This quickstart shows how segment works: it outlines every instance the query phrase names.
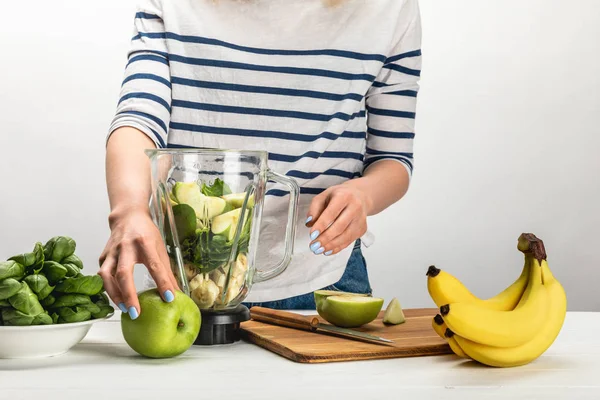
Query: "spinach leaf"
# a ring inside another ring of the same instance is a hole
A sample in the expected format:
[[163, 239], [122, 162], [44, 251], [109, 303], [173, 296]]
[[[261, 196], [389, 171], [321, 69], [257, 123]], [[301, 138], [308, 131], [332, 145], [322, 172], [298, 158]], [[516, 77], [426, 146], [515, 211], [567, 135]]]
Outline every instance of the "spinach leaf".
[[101, 305], [110, 305], [110, 303], [107, 295], [103, 292], [99, 293], [99, 294], [91, 296], [91, 300], [96, 304]]
[[209, 196], [218, 197], [232, 193], [230, 187], [226, 184], [220, 178], [216, 178], [212, 185], [209, 186], [203, 183], [201, 189], [202, 194]]
[[27, 326], [31, 325], [35, 317], [22, 312], [13, 308], [2, 309], [2, 318], [4, 326]]
[[114, 312], [114, 308], [112, 306], [108, 305], [103, 305], [99, 306], [99, 311], [95, 313], [92, 313], [92, 317], [96, 319], [100, 318], [104, 318], [110, 314]]
[[25, 275], [25, 269], [23, 265], [13, 260], [8, 261], [0, 262], [0, 280], [3, 280], [7, 278], [13, 278], [19, 280]]
[[62, 260], [61, 261], [63, 265], [66, 264], [71, 264], [75, 265], [79, 270], [83, 269], [83, 263], [81, 259], [76, 255], [75, 254], [71, 254], [71, 255]]
[[59, 319], [59, 315], [55, 312], [54, 311], [51, 315], [51, 316], [53, 323], [53, 324], [57, 324]]
[[43, 312], [34, 317], [34, 318], [31, 324], [32, 325], [49, 325], [53, 324], [53, 321], [51, 316], [46, 312]]
[[36, 243], [32, 252], [18, 255], [9, 258], [9, 260], [15, 261], [20, 264], [23, 265], [28, 273], [38, 273], [41, 269], [44, 259], [44, 249], [41, 243]]
[[21, 312], [25, 314], [34, 316], [44, 311], [37, 297], [30, 288], [25, 282], [21, 282], [21, 289], [14, 295], [8, 299], [12, 307]]
[[62, 265], [57, 262], [53, 261], [45, 261], [43, 265], [42, 271], [50, 283], [51, 284], [55, 284], [64, 278], [68, 272], [66, 268]]
[[92, 315], [101, 311], [101, 307], [96, 304], [95, 304], [90, 301], [91, 302], [84, 304], [76, 306], [82, 309], [88, 310]]
[[88, 296], [95, 295], [103, 291], [103, 283], [102, 278], [98, 275], [94, 275], [90, 276], [85, 276], [70, 278], [68, 278], [58, 284], [55, 289], [57, 292], [66, 293], [76, 293], [88, 295]]
[[31, 289], [37, 296], [39, 300], [43, 300], [53, 291], [54, 287], [49, 284], [48, 280], [45, 276], [40, 274], [30, 275], [24, 278], [23, 282], [27, 283]]
[[56, 312], [58, 316], [58, 324], [65, 323], [70, 323], [86, 321], [91, 319], [91, 314], [88, 310], [77, 307], [72, 308], [68, 307], [57, 308]]
[[52, 294], [50, 294], [42, 300], [40, 302], [44, 308], [49, 308], [55, 303], [56, 299]]
[[64, 236], [57, 236], [50, 239], [44, 246], [44, 252], [45, 260], [60, 262], [65, 258], [71, 256], [74, 252], [76, 248], [76, 242], [72, 238]]
[[21, 288], [21, 284], [16, 279], [12, 278], [7, 278], [0, 282], [0, 300], [5, 300], [11, 297], [17, 293]]
[[67, 294], [59, 297], [56, 300], [52, 305], [52, 308], [70, 307], [82, 305], [87, 304], [93, 304], [91, 299], [89, 296], [81, 294]]
[[75, 277], [81, 274], [80, 271], [80, 270], [75, 264], [69, 263], [62, 263], [63, 267], [65, 267], [67, 271], [66, 276], [67, 278], [71, 277]]

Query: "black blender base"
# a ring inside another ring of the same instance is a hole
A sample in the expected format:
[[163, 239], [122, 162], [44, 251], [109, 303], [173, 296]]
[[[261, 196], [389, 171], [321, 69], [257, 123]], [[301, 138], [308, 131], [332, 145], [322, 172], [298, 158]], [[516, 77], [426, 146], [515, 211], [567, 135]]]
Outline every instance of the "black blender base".
[[240, 340], [240, 323], [250, 319], [250, 313], [248, 308], [241, 304], [234, 309], [221, 311], [209, 310], [205, 310], [201, 311], [201, 326], [200, 333], [193, 345], [209, 345], [230, 344]]

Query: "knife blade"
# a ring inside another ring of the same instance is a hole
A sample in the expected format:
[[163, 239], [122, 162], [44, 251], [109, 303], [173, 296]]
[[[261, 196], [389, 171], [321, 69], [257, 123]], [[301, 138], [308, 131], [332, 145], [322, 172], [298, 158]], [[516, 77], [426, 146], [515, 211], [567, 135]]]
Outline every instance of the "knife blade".
[[261, 307], [252, 307], [250, 310], [251, 318], [255, 321], [318, 333], [327, 334], [354, 340], [383, 345], [393, 346], [393, 341], [385, 338], [354, 330], [321, 323], [318, 318], [314, 317], [308, 318], [299, 314]]

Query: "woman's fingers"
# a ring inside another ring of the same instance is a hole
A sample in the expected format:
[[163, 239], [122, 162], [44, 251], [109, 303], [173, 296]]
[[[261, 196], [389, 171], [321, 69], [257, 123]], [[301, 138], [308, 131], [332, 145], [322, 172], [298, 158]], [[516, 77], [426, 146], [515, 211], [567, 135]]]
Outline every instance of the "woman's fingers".
[[156, 244], [143, 241], [141, 250], [144, 257], [144, 263], [153, 279], [157, 285], [157, 288], [164, 301], [169, 302], [173, 301], [177, 285], [175, 283], [174, 277], [167, 259], [167, 264], [159, 254]]
[[325, 208], [314, 217], [315, 219], [310, 231], [310, 237], [313, 242], [311, 245], [311, 249], [316, 250], [314, 241], [330, 227], [335, 221], [348, 204], [349, 200], [349, 196], [343, 192], [333, 192], [327, 195], [324, 200], [322, 199], [318, 199], [315, 208], [315, 214], [317, 214], [317, 209], [322, 207], [325, 203]]
[[348, 230], [348, 228], [354, 219], [359, 208], [355, 206], [348, 206], [342, 210], [342, 211], [337, 217], [331, 226], [328, 228], [313, 241], [310, 246], [311, 250], [316, 254], [321, 254], [332, 255], [329, 251], [333, 249], [331, 243], [341, 235]]
[[170, 259], [167, 252], [166, 247], [161, 239], [156, 246], [157, 253], [162, 263], [170, 273], [168, 274], [172, 284], [172, 287], [176, 290], [180, 290], [179, 284], [173, 273]]
[[325, 247], [324, 252], [325, 254], [330, 255], [336, 254], [343, 250], [354, 243], [357, 239], [363, 236], [367, 232], [367, 227], [366, 220], [358, 218], [353, 220], [346, 230], [334, 239]]
[[313, 198], [309, 209], [306, 221], [306, 226], [310, 227], [314, 227], [315, 224], [318, 219], [327, 206], [329, 198], [329, 190], [326, 190]]
[[128, 247], [120, 252], [116, 270], [114, 276], [129, 314], [132, 319], [136, 319], [139, 315], [141, 311], [135, 287], [133, 273], [136, 262], [136, 253], [134, 247]]
[[102, 277], [105, 290], [109, 296], [122, 312], [128, 312], [123, 301], [123, 298], [119, 288], [114, 278], [114, 271], [117, 264], [117, 260], [113, 257], [103, 256], [100, 261], [101, 261], [101, 265], [99, 270], [98, 275]]

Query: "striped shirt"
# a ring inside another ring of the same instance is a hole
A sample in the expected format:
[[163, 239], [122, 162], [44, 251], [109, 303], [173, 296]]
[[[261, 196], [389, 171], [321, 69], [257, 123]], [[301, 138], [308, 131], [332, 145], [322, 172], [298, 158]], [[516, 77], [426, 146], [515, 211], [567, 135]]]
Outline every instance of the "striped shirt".
[[[272, 280], [255, 284], [247, 300], [255, 302], [275, 300], [309, 292], [336, 282], [342, 276], [352, 248], [333, 256], [315, 256], [309, 249], [309, 236], [303, 220], [312, 198], [326, 188], [360, 176], [367, 167], [380, 160], [396, 160], [412, 174], [415, 110], [421, 64], [421, 27], [417, 0], [344, 0], [333, 8], [324, 0], [141, 0], [135, 16], [133, 35], [120, 98], [110, 132], [122, 126], [135, 127], [147, 135], [160, 147], [193, 147], [268, 150], [270, 169], [296, 179], [302, 189], [294, 260], [285, 272]], [[257, 262], [258, 268], [274, 264], [282, 255], [288, 199], [284, 188], [272, 184], [265, 202]]]

